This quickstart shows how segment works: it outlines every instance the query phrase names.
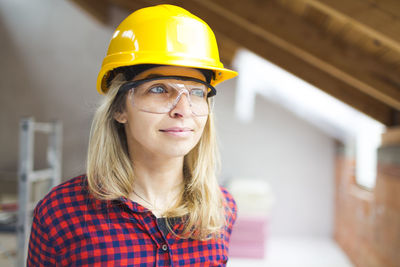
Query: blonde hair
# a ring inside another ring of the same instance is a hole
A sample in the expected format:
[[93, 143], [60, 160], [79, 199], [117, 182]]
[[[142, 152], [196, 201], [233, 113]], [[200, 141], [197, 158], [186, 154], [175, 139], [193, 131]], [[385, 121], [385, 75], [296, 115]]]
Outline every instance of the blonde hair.
[[[167, 223], [168, 227], [173, 233], [181, 238], [206, 239], [220, 236], [219, 232], [226, 224], [224, 199], [216, 178], [216, 173], [219, 169], [220, 161], [216, 137], [213, 114], [210, 113], [201, 138], [198, 143], [184, 158], [183, 172], [184, 176], [184, 191], [175, 205], [165, 212], [164, 216], [170, 219], [178, 217], [183, 218], [184, 228], [178, 233], [172, 231], [172, 227]], [[104, 100], [95, 113], [90, 134], [87, 162], [87, 174], [89, 191], [95, 198], [103, 200], [112, 200], [122, 197], [128, 198], [133, 191], [134, 175], [132, 163], [128, 153], [125, 131], [122, 124], [118, 123], [114, 118], [115, 112], [122, 112], [125, 107], [125, 95], [118, 94], [118, 89], [125, 81], [123, 74], [118, 74], [113, 80]]]

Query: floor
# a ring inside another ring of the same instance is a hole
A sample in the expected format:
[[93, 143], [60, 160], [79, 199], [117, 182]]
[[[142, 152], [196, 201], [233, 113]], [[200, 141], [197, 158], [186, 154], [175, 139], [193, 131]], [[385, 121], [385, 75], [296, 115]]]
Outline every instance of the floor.
[[318, 239], [300, 238], [296, 239], [292, 238], [276, 238], [268, 240], [266, 247], [265, 256], [262, 260], [238, 258], [231, 257], [227, 267], [310, 267], [354, 267], [346, 255], [334, 241], [330, 239]]
[[[231, 257], [227, 267], [314, 267], [353, 267], [348, 258], [332, 239], [310, 239], [276, 238], [268, 240], [265, 253], [265, 259], [260, 260], [237, 258]], [[10, 267], [15, 266], [16, 248], [16, 242], [15, 235], [0, 233], [0, 266], [5, 266]]]

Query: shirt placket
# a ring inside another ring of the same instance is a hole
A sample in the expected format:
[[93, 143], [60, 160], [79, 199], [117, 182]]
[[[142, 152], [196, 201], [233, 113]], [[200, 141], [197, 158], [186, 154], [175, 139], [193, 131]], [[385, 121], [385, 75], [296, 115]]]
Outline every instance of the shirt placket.
[[164, 236], [157, 223], [157, 218], [147, 209], [143, 207], [138, 204], [126, 199], [121, 199], [128, 207], [132, 212], [137, 213], [138, 221], [146, 230], [155, 245], [157, 250], [155, 254], [156, 256], [155, 266], [173, 266], [172, 256], [171, 253], [170, 246], [167, 240]]
[[158, 226], [156, 217], [150, 212], [149, 211], [143, 219], [144, 223], [144, 226], [155, 243], [157, 247], [156, 260], [156, 266], [172, 266], [172, 262], [171, 258], [172, 258], [170, 254], [171, 252], [169, 244], [164, 236]]

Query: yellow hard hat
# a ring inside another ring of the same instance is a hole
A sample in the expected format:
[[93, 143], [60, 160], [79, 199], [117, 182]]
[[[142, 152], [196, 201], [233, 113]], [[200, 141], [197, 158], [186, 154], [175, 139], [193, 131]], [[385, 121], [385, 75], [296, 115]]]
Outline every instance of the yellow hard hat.
[[223, 81], [237, 76], [237, 72], [224, 68], [219, 58], [218, 48], [214, 34], [209, 26], [202, 20], [181, 7], [170, 5], [158, 5], [137, 10], [130, 15], [118, 26], [113, 35], [108, 48], [107, 54], [103, 61], [102, 66], [97, 79], [97, 89], [100, 94], [106, 93], [108, 89], [107, 81], [111, 71], [116, 68], [141, 64], [151, 64], [168, 65], [188, 67], [210, 70], [214, 72], [213, 78], [210, 83], [214, 86]]

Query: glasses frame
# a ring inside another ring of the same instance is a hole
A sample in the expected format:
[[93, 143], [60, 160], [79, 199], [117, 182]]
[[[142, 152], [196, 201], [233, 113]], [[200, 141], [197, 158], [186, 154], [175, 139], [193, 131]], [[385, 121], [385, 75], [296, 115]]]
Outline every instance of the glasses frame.
[[[207, 99], [211, 99], [208, 101], [209, 107], [209, 113], [212, 111], [214, 103], [214, 97], [216, 94], [216, 89], [211, 84], [199, 79], [194, 78], [190, 77], [180, 76], [159, 76], [155, 77], [138, 80], [125, 82], [121, 85], [118, 91], [118, 94], [123, 94], [130, 91], [130, 90], [134, 89], [144, 83], [157, 80], [161, 80], [168, 79], [173, 80], [192, 81], [197, 82], [203, 84], [209, 88], [210, 90], [207, 95]], [[197, 116], [207, 116], [208, 114], [206, 115], [198, 115], [192, 112], [193, 114]], [[158, 113], [156, 112], [152, 112], [143, 110], [143, 111], [151, 113]], [[169, 113], [167, 112], [163, 112], [159, 114]], [[180, 96], [177, 97], [180, 98]]]
[[129, 81], [121, 85], [118, 93], [124, 93], [135, 87], [136, 87], [146, 82], [154, 81], [155, 80], [168, 79], [172, 79], [186, 81], [193, 81], [201, 83], [205, 85], [212, 90], [208, 92], [207, 97], [207, 98], [212, 97], [216, 95], [216, 89], [209, 83], [202, 80], [190, 77], [178, 76], [157, 76], [159, 77], [155, 77], [138, 80], [133, 81]]

